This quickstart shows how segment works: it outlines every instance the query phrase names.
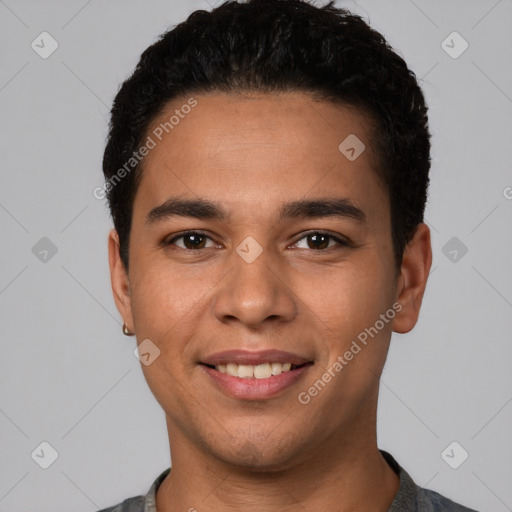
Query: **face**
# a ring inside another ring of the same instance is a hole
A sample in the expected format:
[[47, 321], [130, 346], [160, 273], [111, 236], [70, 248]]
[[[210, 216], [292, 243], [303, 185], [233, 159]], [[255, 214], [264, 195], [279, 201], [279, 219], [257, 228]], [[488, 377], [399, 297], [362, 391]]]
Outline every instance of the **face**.
[[[430, 264], [428, 229], [422, 224], [404, 257], [404, 265], [397, 271], [394, 263], [388, 194], [376, 174], [369, 121], [357, 110], [315, 100], [302, 92], [277, 95], [230, 96], [221, 94], [195, 96], [196, 107], [180, 110], [188, 98], [173, 101], [147, 132], [157, 142], [145, 158], [142, 178], [134, 202], [129, 252], [130, 266], [127, 274], [120, 261], [117, 234], [112, 230], [109, 243], [112, 282], [116, 303], [129, 329], [135, 332], [150, 364], [141, 365], [147, 382], [166, 414], [171, 439], [179, 439], [226, 463], [269, 469], [282, 468], [343, 443], [358, 447], [374, 429], [378, 380], [384, 364], [392, 331], [407, 332], [415, 324]], [[176, 110], [189, 111], [167, 132], [159, 128]]]

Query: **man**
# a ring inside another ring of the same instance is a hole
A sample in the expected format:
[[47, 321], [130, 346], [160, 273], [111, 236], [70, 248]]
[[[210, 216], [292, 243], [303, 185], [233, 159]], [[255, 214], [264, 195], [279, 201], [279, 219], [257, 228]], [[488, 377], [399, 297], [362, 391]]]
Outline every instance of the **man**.
[[414, 75], [380, 35], [358, 17], [332, 5], [317, 7], [300, 0], [253, 0], [246, 3], [227, 2], [209, 12], [196, 11], [142, 54], [139, 64], [115, 98], [104, 161], [105, 187], [115, 227], [109, 235], [109, 258], [114, 299], [124, 321], [123, 332], [137, 338], [145, 379], [166, 415], [173, 466], [160, 474], [146, 496], [129, 498], [109, 512], [236, 511], [471, 511], [434, 492], [419, 488], [389, 453], [377, 449], [376, 418], [379, 382], [393, 332], [407, 333], [417, 321], [432, 259], [429, 229], [423, 222], [430, 164], [430, 137], [424, 97]]

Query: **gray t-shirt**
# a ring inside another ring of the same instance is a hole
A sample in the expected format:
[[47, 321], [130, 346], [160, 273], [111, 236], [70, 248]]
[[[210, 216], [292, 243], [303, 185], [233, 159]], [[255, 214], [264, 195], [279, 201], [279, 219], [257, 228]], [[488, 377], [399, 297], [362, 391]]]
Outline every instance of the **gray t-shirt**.
[[[400, 478], [400, 486], [388, 512], [477, 512], [477, 511], [456, 503], [434, 491], [421, 488], [415, 484], [410, 476], [396, 461], [387, 451], [379, 450], [388, 463]], [[121, 503], [114, 507], [103, 509], [98, 512], [157, 512], [156, 505], [156, 493], [159, 486], [172, 469], [168, 468], [160, 474], [154, 482], [146, 495], [126, 499]]]

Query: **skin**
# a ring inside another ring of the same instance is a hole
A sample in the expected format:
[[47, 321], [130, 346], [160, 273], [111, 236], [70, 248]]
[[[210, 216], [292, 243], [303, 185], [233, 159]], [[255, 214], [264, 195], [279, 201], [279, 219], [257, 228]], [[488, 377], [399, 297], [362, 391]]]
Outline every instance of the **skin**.
[[[417, 321], [432, 259], [429, 228], [420, 223], [398, 270], [394, 264], [388, 194], [375, 172], [369, 120], [353, 108], [313, 100], [309, 94], [292, 92], [283, 94], [224, 95], [219, 93], [194, 96], [199, 104], [145, 157], [142, 181], [135, 197], [129, 251], [130, 263], [128, 273], [120, 260], [118, 234], [112, 229], [109, 238], [109, 257], [114, 300], [129, 330], [136, 333], [138, 343], [149, 338], [162, 352], [149, 366], [141, 365], [148, 385], [165, 412], [172, 456], [172, 470], [157, 492], [158, 512], [186, 511], [243, 511], [352, 510], [387, 511], [399, 488], [399, 479], [377, 450], [376, 417], [379, 380], [386, 358], [392, 332], [408, 333]], [[198, 363], [213, 352], [237, 348], [255, 351], [274, 348], [295, 353], [315, 362], [302, 378], [279, 395], [265, 400], [240, 400], [223, 394]], [[336, 217], [278, 219], [278, 208], [286, 201], [345, 197], [365, 212], [366, 222]], [[149, 225], [144, 221], [150, 210], [176, 195], [189, 199], [202, 198], [218, 202], [230, 213], [227, 220], [171, 217]], [[306, 405], [299, 403], [298, 394], [309, 389], [348, 350], [353, 340], [397, 302], [402, 310]], [[352, 132], [366, 145], [365, 152], [350, 162], [337, 147]], [[250, 235], [263, 248], [259, 258], [248, 264], [235, 250]], [[165, 243], [187, 230], [201, 230], [201, 249], [193, 249], [188, 237]], [[350, 240], [350, 246], [338, 245], [333, 238], [317, 241], [309, 235], [319, 230]], [[166, 119], [189, 98], [174, 99], [148, 132]]]

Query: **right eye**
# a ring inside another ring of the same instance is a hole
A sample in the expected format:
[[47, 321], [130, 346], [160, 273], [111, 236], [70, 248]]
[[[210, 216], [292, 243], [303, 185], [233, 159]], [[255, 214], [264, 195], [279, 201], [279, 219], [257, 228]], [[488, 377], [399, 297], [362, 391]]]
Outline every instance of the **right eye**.
[[[188, 231], [186, 232], [174, 237], [166, 243], [169, 245], [175, 245], [181, 249], [186, 250], [196, 250], [203, 249], [209, 247], [205, 247], [206, 240], [213, 242], [213, 247], [217, 244], [208, 236], [203, 233], [196, 231]], [[177, 244], [176, 241], [182, 239], [183, 239], [183, 245]]]

